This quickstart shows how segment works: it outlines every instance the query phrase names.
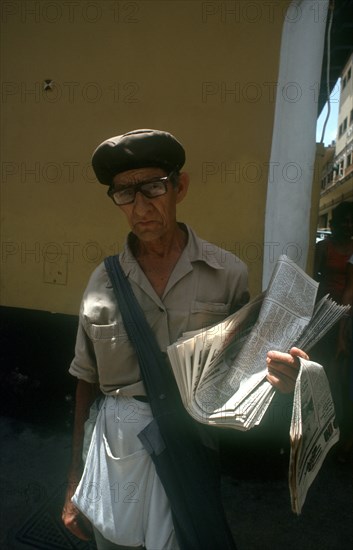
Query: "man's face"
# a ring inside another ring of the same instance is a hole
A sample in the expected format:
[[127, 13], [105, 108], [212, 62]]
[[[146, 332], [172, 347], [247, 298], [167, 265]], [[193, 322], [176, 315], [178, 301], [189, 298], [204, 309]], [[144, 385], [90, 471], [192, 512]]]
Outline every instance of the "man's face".
[[[176, 204], [182, 200], [186, 193], [187, 184], [184, 185], [183, 178], [183, 173], [180, 179], [180, 183], [175, 189], [169, 180], [167, 184], [167, 192], [163, 195], [153, 198], [147, 198], [140, 192], [136, 193], [134, 202], [119, 206], [126, 216], [132, 232], [142, 241], [148, 242], [160, 239], [175, 231], [176, 223]], [[115, 176], [113, 183], [114, 187], [121, 186], [133, 186], [139, 183], [157, 178], [165, 177], [167, 175], [163, 169], [150, 167], [125, 171]]]

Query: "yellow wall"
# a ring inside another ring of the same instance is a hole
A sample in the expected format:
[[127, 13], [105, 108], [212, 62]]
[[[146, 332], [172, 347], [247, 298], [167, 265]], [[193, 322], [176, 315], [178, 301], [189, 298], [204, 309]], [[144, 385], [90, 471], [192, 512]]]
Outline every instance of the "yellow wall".
[[[187, 166], [192, 182], [189, 195], [181, 206], [179, 218], [190, 224], [204, 237], [240, 255], [249, 265], [251, 294], [260, 291], [264, 215], [268, 161], [270, 154], [281, 33], [287, 2], [149, 1], [43, 2], [3, 2], [2, 24], [3, 42], [2, 79], [3, 142], [1, 195], [2, 203], [2, 276], [1, 301], [4, 305], [76, 314], [89, 273], [104, 256], [121, 248], [127, 228], [118, 210], [105, 195], [106, 188], [95, 182], [89, 163], [92, 151], [103, 139], [136, 128], [157, 128], [169, 130], [181, 140], [187, 151]], [[44, 79], [53, 79], [53, 90], [43, 91]]]

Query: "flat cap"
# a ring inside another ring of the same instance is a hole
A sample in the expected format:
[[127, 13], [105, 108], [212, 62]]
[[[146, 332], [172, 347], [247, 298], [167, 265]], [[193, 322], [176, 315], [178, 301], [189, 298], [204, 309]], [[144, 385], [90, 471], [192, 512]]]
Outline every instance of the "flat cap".
[[174, 136], [167, 132], [150, 129], [139, 129], [121, 135], [110, 138], [101, 143], [93, 153], [92, 164], [94, 171], [99, 182], [105, 185], [111, 185], [115, 176], [121, 172], [137, 168], [154, 167], [159, 167], [164, 169], [168, 172], [181, 169], [185, 162], [185, 152], [183, 147]]

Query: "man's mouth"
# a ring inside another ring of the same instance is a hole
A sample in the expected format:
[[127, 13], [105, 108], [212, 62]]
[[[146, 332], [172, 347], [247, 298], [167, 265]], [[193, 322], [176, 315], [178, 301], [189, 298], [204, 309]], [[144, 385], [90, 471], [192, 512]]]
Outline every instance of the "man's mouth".
[[155, 220], [140, 220], [142, 221], [138, 221], [133, 225], [147, 225], [155, 223], [157, 223], [157, 221]]

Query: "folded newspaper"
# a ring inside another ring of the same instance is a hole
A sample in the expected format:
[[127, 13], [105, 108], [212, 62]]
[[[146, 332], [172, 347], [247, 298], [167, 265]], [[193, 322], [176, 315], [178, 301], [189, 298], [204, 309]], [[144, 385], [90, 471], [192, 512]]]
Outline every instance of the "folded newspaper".
[[[168, 354], [185, 408], [193, 418], [202, 423], [241, 430], [247, 430], [259, 424], [267, 410], [275, 393], [275, 389], [267, 380], [266, 352], [270, 350], [288, 351], [293, 345], [307, 351], [348, 311], [349, 306], [340, 306], [326, 295], [316, 304], [318, 284], [293, 262], [285, 256], [281, 256], [276, 264], [267, 290], [220, 323], [197, 331], [185, 333], [177, 342], [167, 348]], [[289, 470], [289, 482], [292, 510], [300, 514], [308, 489], [315, 478], [329, 449], [338, 441], [339, 431], [335, 424], [334, 408], [328, 382], [323, 367], [310, 361], [300, 360], [300, 370], [295, 386], [290, 434], [291, 448]]]

